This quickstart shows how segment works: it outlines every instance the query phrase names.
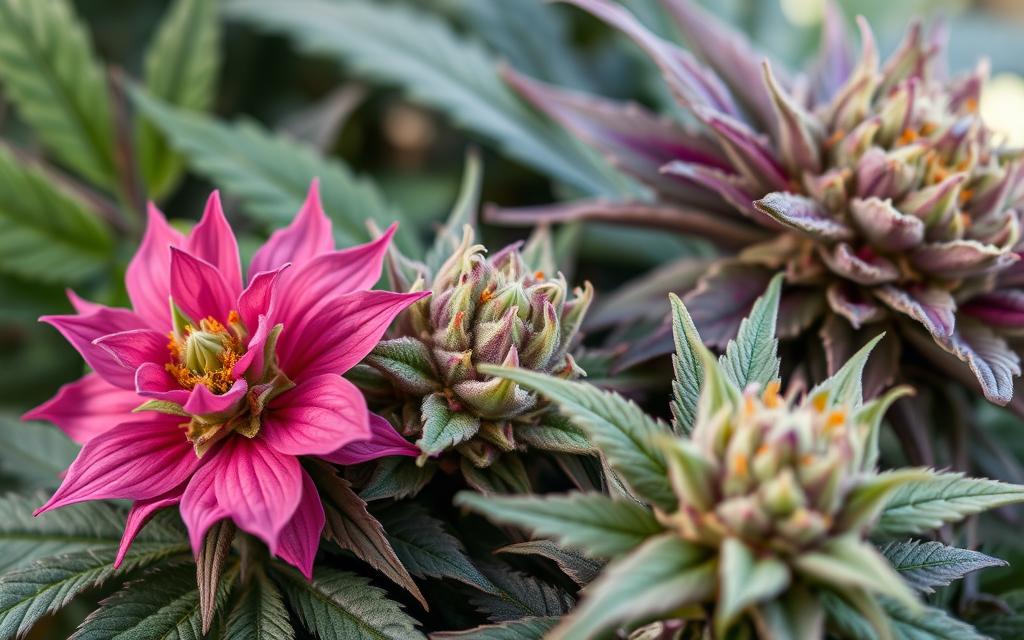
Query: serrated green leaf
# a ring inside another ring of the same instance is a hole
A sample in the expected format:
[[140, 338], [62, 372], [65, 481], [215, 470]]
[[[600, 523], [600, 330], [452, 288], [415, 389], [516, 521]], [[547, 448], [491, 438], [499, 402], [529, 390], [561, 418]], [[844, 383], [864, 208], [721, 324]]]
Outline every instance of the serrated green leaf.
[[227, 622], [224, 640], [293, 640], [295, 636], [281, 593], [262, 571], [258, 571], [248, 583], [231, 612]]
[[996, 640], [1017, 640], [1024, 636], [1024, 589], [1015, 589], [1009, 592], [1001, 594], [1000, 598], [1007, 609], [996, 608], [971, 619], [973, 623], [979, 632]]
[[548, 631], [558, 622], [558, 617], [528, 617], [513, 621], [481, 626], [467, 630], [435, 633], [430, 635], [433, 640], [541, 640]]
[[434, 16], [408, 7], [356, 1], [304, 0], [283, 4], [270, 0], [234, 0], [224, 4], [227, 15], [289, 37], [296, 45], [307, 52], [329, 56], [367, 77], [402, 88], [411, 99], [444, 112], [459, 125], [498, 144], [504, 153], [558, 180], [589, 194], [613, 195], [624, 178], [611, 171], [606, 164], [569, 137], [563, 130], [532, 112], [501, 80], [498, 61], [474, 42], [455, 35], [448, 26]]
[[865, 366], [873, 348], [884, 338], [885, 334], [880, 333], [861, 348], [832, 376], [812, 389], [808, 395], [812, 397], [825, 393], [825, 407], [844, 405], [850, 409], [857, 410], [863, 403], [863, 394], [862, 379]]
[[429, 515], [421, 506], [411, 503], [402, 503], [375, 512], [381, 522], [394, 550], [410, 573], [421, 578], [444, 578], [456, 580], [484, 591], [497, 591], [496, 586], [480, 572], [467, 555], [462, 543], [455, 537], [446, 531], [443, 522]]
[[112, 186], [116, 172], [114, 154], [114, 137], [107, 83], [101, 64], [95, 57], [87, 30], [74, 14], [69, 0], [6, 0], [0, 4], [0, 78], [5, 94], [17, 107], [20, 117], [31, 126], [40, 140], [55, 157], [88, 179], [102, 186]]
[[534, 536], [554, 539], [562, 546], [578, 549], [596, 557], [617, 557], [634, 549], [647, 539], [662, 532], [663, 528], [649, 509], [628, 500], [613, 500], [605, 495], [579, 493], [551, 496], [484, 496], [469, 492], [461, 492], [456, 496], [455, 503], [478, 512], [499, 523], [516, 525], [531, 531]]
[[76, 283], [93, 276], [111, 262], [112, 239], [109, 230], [92, 207], [70, 191], [58, 186], [55, 180], [36, 165], [15, 156], [7, 147], [0, 145], [0, 270], [34, 281], [64, 284]]
[[704, 602], [715, 594], [717, 561], [709, 558], [701, 548], [686, 542], [672, 532], [649, 540], [634, 552], [610, 564], [598, 579], [588, 587], [581, 605], [557, 627], [555, 635], [563, 640], [587, 640], [598, 637], [624, 623], [642, 622], [689, 604]]
[[[366, 178], [358, 177], [340, 162], [322, 157], [308, 147], [271, 134], [254, 121], [224, 123], [203, 114], [177, 109], [155, 98], [140, 88], [134, 87], [130, 92], [135, 106], [167, 136], [171, 145], [185, 157], [190, 169], [210, 179], [228, 194], [241, 200], [247, 212], [273, 229], [288, 224], [305, 199], [312, 179], [319, 176], [323, 208], [334, 224], [334, 234], [339, 244], [347, 245], [369, 240], [366, 220], [372, 220], [382, 228], [401, 218], [400, 213], [386, 203], [376, 186]], [[408, 224], [400, 228], [396, 241], [409, 249], [414, 230]]]
[[413, 396], [422, 396], [432, 393], [440, 388], [439, 377], [429, 349], [422, 341], [407, 336], [381, 341], [364, 360], [365, 364], [373, 367], [386, 376], [400, 390]]
[[635, 403], [616, 394], [598, 389], [584, 383], [570, 381], [524, 370], [482, 365], [477, 368], [484, 374], [507, 378], [541, 395], [555, 403], [563, 413], [588, 434], [592, 442], [607, 458], [611, 466], [638, 496], [664, 509], [675, 508], [676, 500], [666, 479], [668, 473], [664, 456], [655, 443], [656, 435], [672, 432], [667, 425], [645, 414]]
[[147, 566], [174, 555], [188, 553], [189, 543], [184, 539], [173, 544], [136, 541], [118, 570], [113, 567], [117, 547], [82, 551], [42, 559], [28, 566], [0, 577], [0, 639], [23, 635], [43, 616], [54, 613], [65, 606], [75, 597], [86, 590], [101, 584], [115, 575], [122, 575], [132, 570]]
[[[152, 95], [171, 104], [188, 110], [203, 111], [209, 107], [214, 98], [221, 59], [219, 46], [220, 42], [216, 0], [176, 0], [164, 17], [146, 53], [144, 68], [145, 86]], [[181, 158], [171, 150], [161, 132], [144, 118], [137, 126], [138, 159], [147, 190], [152, 198], [158, 199], [169, 191], [180, 178], [183, 167]]]
[[559, 414], [551, 413], [542, 417], [537, 424], [513, 424], [515, 441], [527, 445], [531, 448], [579, 455], [594, 452], [594, 449], [584, 431], [575, 425], [566, 417]]
[[757, 384], [763, 387], [779, 377], [780, 360], [777, 355], [778, 342], [775, 333], [783, 274], [777, 274], [771, 281], [765, 293], [757, 299], [749, 315], [741, 321], [736, 338], [728, 343], [725, 354], [720, 357], [720, 364], [727, 379], [739, 389], [744, 389], [750, 384]]
[[913, 482], [903, 486], [894, 493], [886, 504], [879, 521], [871, 533], [879, 535], [917, 535], [949, 523], [957, 522], [970, 515], [1007, 505], [1024, 502], [1024, 486], [1009, 484], [982, 478], [967, 478], [961, 473], [943, 473], [934, 475], [931, 479]]
[[[27, 495], [9, 494], [0, 497], [0, 572], [21, 568], [39, 558], [89, 550], [99, 552], [116, 551], [120, 543], [126, 516], [126, 510], [109, 503], [95, 501], [72, 505], [34, 517], [32, 512], [46, 502], [49, 494], [35, 493]], [[176, 544], [186, 538], [178, 516], [158, 514], [139, 533], [135, 541], [169, 545]]]
[[330, 465], [318, 462], [308, 467], [319, 489], [326, 519], [323, 535], [382, 573], [394, 582], [405, 589], [427, 608], [426, 600], [393, 549], [380, 522], [367, 511], [366, 504], [351, 488], [351, 484], [339, 476]]
[[434, 393], [423, 398], [421, 409], [422, 432], [420, 437], [415, 443], [425, 455], [434, 456], [472, 438], [480, 429], [480, 419], [468, 412], [451, 410], [444, 395], [439, 393]]
[[526, 617], [539, 617], [558, 616], [566, 613], [573, 607], [574, 599], [564, 591], [535, 577], [511, 570], [508, 566], [497, 563], [484, 565], [483, 569], [489, 579], [495, 586], [495, 591], [487, 593], [477, 593], [469, 598], [476, 608], [487, 615], [488, 619], [493, 622], [503, 622], [517, 620]]
[[673, 418], [673, 430], [678, 434], [691, 434], [697, 416], [697, 408], [703, 381], [703, 367], [698, 353], [702, 345], [699, 334], [685, 306], [679, 297], [671, 293], [669, 297], [672, 309], [672, 327], [675, 349], [672, 359], [673, 368], [672, 399], [671, 407]]
[[[69, 640], [132, 640], [142, 638], [149, 640], [201, 640], [206, 637], [202, 630], [200, 595], [196, 587], [194, 568], [189, 563], [182, 566], [154, 572], [137, 581], [132, 582], [101, 603], [100, 607], [89, 615]], [[218, 608], [224, 604], [239, 574], [239, 565], [235, 563], [225, 569], [216, 586], [214, 604]]]
[[13, 415], [0, 413], [0, 472], [15, 477], [24, 484], [31, 487], [54, 488], [60, 483], [60, 475], [70, 464], [78, 453], [79, 447], [62, 432], [51, 425], [33, 422], [23, 422]]
[[371, 586], [368, 579], [347, 572], [324, 568], [317, 568], [313, 581], [309, 581], [289, 567], [280, 567], [273, 575], [284, 592], [289, 604], [308, 630], [322, 640], [413, 640], [426, 638], [415, 628], [417, 623], [403, 611], [401, 605], [387, 598], [384, 590]]
[[907, 541], [890, 543], [881, 548], [881, 553], [887, 558], [894, 568], [912, 588], [922, 593], [932, 594], [936, 587], [946, 586], [970, 573], [984, 568], [1006, 566], [1007, 562], [976, 551], [946, 546], [938, 542]]
[[722, 545], [719, 571], [720, 591], [715, 613], [715, 622], [716, 634], [720, 637], [726, 637], [726, 631], [741, 615], [749, 607], [775, 597], [788, 587], [791, 579], [790, 572], [786, 564], [777, 558], [771, 556], [760, 558], [742, 542], [735, 538], [726, 538]]
[[535, 540], [506, 546], [496, 549], [495, 553], [510, 553], [524, 555], [537, 555], [548, 559], [556, 563], [560, 570], [580, 586], [584, 586], [593, 580], [600, 572], [604, 565], [603, 563], [586, 557], [580, 554], [563, 548], [549, 540]]
[[371, 477], [360, 493], [360, 497], [367, 502], [389, 498], [400, 499], [416, 495], [430, 480], [436, 472], [436, 464], [429, 461], [422, 466], [418, 466], [412, 459], [405, 457], [393, 457], [381, 460], [376, 466]]

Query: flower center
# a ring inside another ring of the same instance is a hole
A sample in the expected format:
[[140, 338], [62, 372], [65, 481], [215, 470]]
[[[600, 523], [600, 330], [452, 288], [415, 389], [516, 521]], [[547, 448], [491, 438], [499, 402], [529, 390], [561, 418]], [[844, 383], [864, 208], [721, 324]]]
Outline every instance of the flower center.
[[201, 320], [198, 327], [186, 322], [179, 327], [177, 322], [174, 330], [169, 335], [168, 349], [171, 355], [170, 361], [165, 365], [168, 372], [185, 388], [190, 390], [200, 383], [216, 394], [226, 393], [233, 384], [232, 370], [245, 350], [243, 341], [246, 332], [239, 319], [237, 312], [231, 311], [227, 320], [229, 329], [211, 316]]

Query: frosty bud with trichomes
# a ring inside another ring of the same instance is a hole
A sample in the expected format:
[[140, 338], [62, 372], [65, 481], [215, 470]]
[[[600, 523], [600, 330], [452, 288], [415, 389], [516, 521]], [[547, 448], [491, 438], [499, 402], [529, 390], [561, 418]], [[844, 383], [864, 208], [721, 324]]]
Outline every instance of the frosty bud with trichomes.
[[[879, 431], [886, 408], [911, 390], [901, 386], [866, 404], [862, 399], [861, 377], [869, 354], [882, 335], [861, 350], [832, 377], [803, 395], [781, 393], [774, 333], [781, 281], [777, 276], [719, 360], [704, 347], [683, 304], [673, 297], [676, 352], [672, 426], [650, 417], [626, 399], [587, 385], [508, 368], [485, 369], [543, 394], [591, 437], [628, 494], [613, 497], [590, 493], [537, 497], [482, 497], [463, 492], [456, 501], [499, 522], [518, 525], [593, 557], [610, 560], [602, 575], [586, 588], [580, 607], [555, 627], [550, 638], [578, 640], [607, 636], [617, 629], [632, 630], [654, 620], [674, 620], [710, 637], [821, 638], [827, 628], [843, 638], [851, 620], [882, 638], [891, 638], [892, 619], [917, 620], [946, 614], [925, 607], [915, 595], [982, 567], [1004, 564], [984, 554], [940, 546], [939, 553], [963, 553], [951, 574], [938, 581], [902, 564], [898, 572], [891, 558], [920, 551], [918, 542], [895, 542], [880, 549], [871, 541], [890, 535], [916, 535], [994, 506], [1024, 501], [1024, 488], [917, 467], [879, 471]], [[936, 509], [935, 503], [961, 493], [964, 506]], [[949, 618], [950, 626], [967, 626]]]
[[[391, 408], [390, 414], [398, 429], [415, 436], [422, 453], [419, 464], [454, 453], [472, 483], [480, 485], [482, 476], [476, 470], [489, 468], [504, 455], [531, 447], [571, 453], [590, 451], [583, 435], [552, 411], [534, 393], [509, 380], [481, 373], [480, 366], [488, 364], [518, 367], [571, 380], [585, 375], [570, 353], [594, 292], [589, 282], [573, 289], [555, 266], [548, 231], [541, 228], [527, 243], [516, 243], [490, 254], [477, 240], [473, 222], [478, 196], [479, 167], [471, 160], [460, 200], [423, 263], [392, 253], [389, 273], [396, 288], [411, 291], [430, 290], [431, 297], [407, 309], [388, 335], [365, 360], [360, 382], [373, 398]], [[377, 383], [382, 375], [389, 382], [383, 391]]]

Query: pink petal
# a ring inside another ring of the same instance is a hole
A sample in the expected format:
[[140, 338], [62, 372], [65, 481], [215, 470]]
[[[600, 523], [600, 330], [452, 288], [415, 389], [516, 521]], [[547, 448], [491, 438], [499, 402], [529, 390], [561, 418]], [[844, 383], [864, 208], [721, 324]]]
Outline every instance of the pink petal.
[[273, 271], [261, 272], [253, 276], [249, 285], [238, 298], [237, 308], [240, 318], [248, 331], [252, 332], [258, 323], [259, 315], [269, 315], [271, 309], [280, 275], [289, 265], [286, 264]]
[[369, 423], [372, 437], [368, 440], [350, 444], [329, 454], [319, 456], [324, 459], [337, 464], [346, 465], [356, 464], [387, 456], [405, 456], [414, 457], [420, 454], [419, 448], [405, 440], [392, 426], [386, 419], [371, 412]]
[[369, 289], [378, 281], [381, 275], [384, 257], [397, 225], [393, 224], [379, 238], [374, 241], [339, 251], [322, 254], [285, 274], [283, 279], [279, 317], [286, 327], [295, 326], [305, 318], [318, 312], [336, 296], [357, 291]]
[[265, 541], [273, 554], [277, 552], [279, 535], [295, 513], [302, 495], [302, 469], [296, 457], [279, 453], [257, 438], [252, 440], [237, 436], [226, 438], [223, 448], [217, 452], [211, 466], [216, 466], [217, 477], [214, 487], [217, 502], [232, 518], [237, 526]]
[[135, 389], [137, 394], [146, 398], [172, 402], [183, 406], [188, 400], [190, 395], [188, 390], [182, 388], [176, 380], [168, 373], [164, 367], [155, 363], [145, 363], [135, 372]]
[[179, 503], [182, 497], [183, 487], [179, 486], [160, 496], [150, 499], [135, 501], [128, 514], [123, 535], [114, 564], [115, 569], [120, 566], [132, 542], [138, 533], [156, 511]]
[[125, 281], [128, 294], [134, 309], [152, 327], [157, 328], [169, 325], [170, 318], [168, 300], [170, 293], [170, 247], [183, 245], [185, 241], [184, 237], [169, 225], [163, 215], [151, 202], [148, 207], [148, 220], [146, 232], [138, 251], [132, 259], [126, 271]]
[[73, 441], [83, 444], [97, 435], [133, 418], [132, 410], [144, 402], [135, 392], [124, 390], [109, 384], [96, 373], [90, 373], [77, 381], [63, 385], [53, 398], [23, 415], [24, 420], [44, 420], [54, 423]]
[[250, 274], [275, 270], [288, 262], [297, 266], [309, 261], [315, 256], [334, 250], [331, 220], [324, 214], [320, 199], [318, 180], [313, 179], [305, 202], [289, 226], [274, 232], [269, 239], [254, 255], [250, 264]]
[[291, 519], [280, 533], [279, 544], [276, 555], [283, 560], [299, 569], [307, 579], [312, 580], [313, 564], [325, 522], [325, 513], [314, 483], [304, 469], [301, 473], [302, 479], [302, 495], [299, 505]]
[[368, 419], [368, 410], [362, 393], [349, 381], [336, 374], [324, 374], [306, 380], [272, 401], [263, 417], [263, 424], [260, 435], [267, 444], [282, 454], [296, 455], [316, 455], [329, 453], [353, 442], [369, 439], [371, 435]]
[[228, 391], [219, 395], [215, 394], [202, 384], [197, 384], [191, 392], [187, 401], [182, 407], [188, 414], [201, 416], [226, 412], [238, 406], [245, 398], [248, 389], [248, 385], [244, 377], [236, 380]]
[[111, 499], [126, 499], [139, 500], [155, 498], [181, 484], [199, 468], [200, 462], [179, 426], [180, 417], [158, 415], [143, 421], [123, 423], [112, 429], [98, 435], [87, 442], [69, 468], [61, 485], [51, 499], [42, 507], [36, 511], [36, 515], [55, 508], [88, 500]]
[[215, 484], [218, 480], [218, 466], [216, 459], [212, 463], [204, 465], [190, 479], [182, 497], [180, 511], [189, 533], [190, 542], [194, 555], [198, 557], [207, 531], [217, 521], [230, 517], [230, 513], [218, 503], [215, 490]]
[[218, 191], [214, 191], [208, 199], [202, 219], [194, 228], [187, 241], [187, 251], [192, 255], [209, 263], [219, 270], [230, 291], [236, 295], [242, 291], [241, 268], [237, 242], [234, 234], [224, 215]]
[[123, 389], [134, 389], [134, 373], [119, 363], [108, 351], [92, 343], [98, 338], [113, 333], [135, 329], [145, 328], [144, 320], [130, 310], [103, 307], [85, 315], [42, 316], [39, 320], [53, 326], [77, 349], [88, 365], [108, 382]]
[[92, 343], [108, 351], [122, 366], [133, 372], [145, 363], [150, 362], [160, 364], [165, 364], [169, 360], [168, 339], [167, 334], [151, 329], [136, 329], [109, 334], [95, 339]]
[[280, 365], [293, 381], [297, 381], [325, 373], [342, 374], [363, 359], [379, 341], [394, 318], [404, 309], [430, 293], [424, 292], [404, 294], [382, 291], [359, 291], [334, 298], [317, 313], [294, 325], [287, 325], [281, 336], [277, 349]]
[[211, 316], [221, 322], [225, 321], [237, 297], [228, 286], [218, 269], [211, 264], [176, 248], [171, 248], [171, 296], [176, 304], [195, 322]]
[[66, 289], [66, 294], [76, 312], [80, 315], [86, 315], [106, 308], [104, 305], [87, 300], [79, 296], [72, 289]]
[[262, 372], [265, 363], [264, 350], [271, 328], [270, 322], [265, 315], [259, 315], [256, 326], [256, 331], [252, 336], [248, 344], [246, 353], [236, 362], [232, 372], [232, 377], [236, 379], [242, 377], [251, 369], [258, 375]]

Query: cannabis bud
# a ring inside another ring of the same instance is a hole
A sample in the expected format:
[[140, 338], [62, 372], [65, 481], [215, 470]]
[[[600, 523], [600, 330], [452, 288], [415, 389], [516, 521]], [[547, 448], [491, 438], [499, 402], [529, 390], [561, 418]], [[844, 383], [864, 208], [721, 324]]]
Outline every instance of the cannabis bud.
[[389, 378], [395, 389], [418, 407], [410, 427], [420, 434], [417, 443], [426, 458], [454, 448], [478, 467], [487, 467], [503, 452], [509, 452], [530, 441], [529, 431], [544, 413], [536, 395], [507, 380], [482, 374], [476, 368], [482, 363], [519, 367], [572, 379], [584, 375], [568, 352], [594, 293], [589, 283], [571, 292], [562, 274], [550, 275], [527, 261], [517, 244], [488, 257], [484, 246], [474, 243], [474, 229], [466, 225], [460, 243], [430, 282], [431, 297], [411, 307], [398, 324], [401, 336], [382, 341], [364, 362]]
[[[631, 638], [700, 637], [820, 638], [839, 628], [838, 637], [891, 637], [893, 620], [916, 621], [943, 613], [925, 609], [913, 591], [929, 591], [907, 573], [908, 561], [944, 547], [938, 543], [894, 542], [880, 549], [871, 540], [894, 534], [917, 535], [988, 507], [983, 497], [968, 509], [936, 509], [933, 502], [958, 491], [1002, 493], [1001, 505], [1024, 500], [1024, 488], [920, 468], [878, 471], [878, 430], [887, 407], [910, 389], [901, 386], [866, 404], [862, 397], [862, 376], [869, 353], [882, 336], [865, 346], [834, 375], [804, 395], [781, 396], [774, 333], [782, 276], [774, 279], [719, 360], [705, 348], [682, 302], [672, 298], [676, 349], [672, 426], [650, 417], [626, 399], [583, 383], [556, 379], [521, 370], [487, 367], [488, 371], [537, 391], [585, 430], [622, 483], [614, 497], [593, 493], [535, 497], [458, 495], [456, 501], [504, 524], [518, 524], [571, 550], [610, 561], [600, 577], [586, 587], [581, 605], [545, 637], [561, 640], [584, 640], [621, 631]], [[998, 566], [1002, 561], [981, 554], [978, 566]], [[965, 563], [953, 576], [971, 571]], [[943, 624], [964, 626], [947, 618]]]
[[[665, 226], [697, 234], [736, 252], [700, 276], [687, 301], [708, 344], [721, 347], [735, 334], [739, 317], [775, 272], [786, 272], [788, 317], [783, 337], [805, 337], [819, 328], [831, 372], [850, 355], [852, 348], [884, 330], [890, 333], [887, 349], [910, 346], [995, 403], [1008, 404], [1021, 369], [1019, 344], [1015, 342], [1024, 308], [1019, 209], [1024, 190], [1021, 149], [1008, 147], [981, 119], [978, 108], [987, 65], [962, 78], [947, 78], [941, 58], [941, 36], [913, 24], [899, 48], [882, 62], [868, 24], [860, 18], [861, 56], [854, 60], [842, 17], [831, 5], [826, 19], [821, 59], [806, 74], [792, 73], [768, 62], [746, 39], [689, 0], [667, 0], [666, 6], [695, 55], [649, 32], [624, 7], [606, 0], [568, 0], [627, 34], [657, 63], [673, 95], [697, 127], [662, 118], [639, 107], [563, 91], [509, 72], [508, 80], [527, 99], [652, 188], [658, 205], [589, 203], [569, 205], [561, 219], [591, 216]], [[642, 349], [647, 355], [671, 349], [667, 328]], [[900, 369], [890, 367], [869, 384], [871, 392], [887, 384]], [[534, 213], [506, 212], [495, 219], [528, 219]]]

